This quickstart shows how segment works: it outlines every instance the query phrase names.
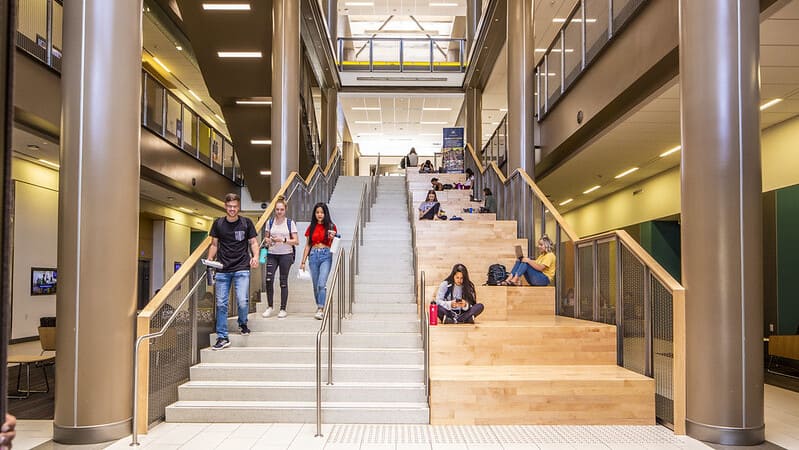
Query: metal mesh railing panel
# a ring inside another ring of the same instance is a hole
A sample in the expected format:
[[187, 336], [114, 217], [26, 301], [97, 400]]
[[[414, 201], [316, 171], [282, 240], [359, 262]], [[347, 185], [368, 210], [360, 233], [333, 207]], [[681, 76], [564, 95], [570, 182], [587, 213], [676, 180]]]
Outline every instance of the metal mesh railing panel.
[[[165, 302], [152, 318], [150, 331], [155, 332], [160, 330], [172, 314], [176, 312], [176, 318], [162, 336], [154, 338], [150, 341], [149, 354], [149, 390], [148, 423], [164, 419], [165, 408], [177, 400], [178, 386], [188, 380], [190, 367], [198, 357], [186, 349], [192, 349], [192, 339], [198, 339], [197, 343], [202, 342], [201, 333], [206, 332], [204, 340], [207, 347], [209, 336], [209, 330], [213, 329], [214, 302], [212, 292], [203, 281], [190, 298], [180, 309], [175, 311], [197, 282], [203, 280], [204, 266], [198, 263], [189, 274], [169, 296]], [[198, 319], [195, 327], [193, 318], [195, 313]]]
[[575, 262], [575, 247], [574, 243], [565, 232], [560, 232], [560, 241], [556, 252], [557, 260], [556, 280], [557, 298], [561, 300], [556, 310], [559, 315], [570, 317], [574, 317], [575, 303], [575, 287], [576, 289], [574, 268]]
[[623, 321], [622, 325], [623, 341], [623, 367], [645, 375], [646, 367], [645, 289], [645, 268], [641, 263], [627, 248], [622, 246], [621, 253], [622, 287], [622, 303]]
[[616, 324], [616, 316], [615, 307], [616, 303], [614, 283], [612, 275], [615, 274], [615, 241], [611, 242], [604, 242], [597, 245], [598, 266], [597, 271], [598, 276], [599, 298], [599, 321], [603, 323], [612, 324]]
[[579, 309], [578, 318], [588, 320], [593, 320], [594, 308], [594, 301], [593, 303], [594, 294], [593, 247], [589, 245], [578, 249], [579, 279]]
[[654, 276], [650, 276], [652, 305], [653, 343], [653, 365], [656, 388], [656, 416], [663, 421], [673, 425], [673, 365], [674, 359], [673, 336], [673, 296]]

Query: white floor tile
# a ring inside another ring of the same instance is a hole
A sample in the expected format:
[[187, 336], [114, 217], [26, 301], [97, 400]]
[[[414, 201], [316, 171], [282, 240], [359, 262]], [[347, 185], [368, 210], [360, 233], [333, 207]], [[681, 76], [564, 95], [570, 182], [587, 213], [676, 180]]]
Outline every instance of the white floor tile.
[[258, 439], [257, 437], [232, 437], [228, 436], [220, 445], [216, 447], [216, 450], [242, 450], [251, 449], [255, 446]]
[[540, 448], [536, 445], [531, 443], [514, 443], [512, 444], [506, 443], [502, 445], [503, 450], [537, 450]]

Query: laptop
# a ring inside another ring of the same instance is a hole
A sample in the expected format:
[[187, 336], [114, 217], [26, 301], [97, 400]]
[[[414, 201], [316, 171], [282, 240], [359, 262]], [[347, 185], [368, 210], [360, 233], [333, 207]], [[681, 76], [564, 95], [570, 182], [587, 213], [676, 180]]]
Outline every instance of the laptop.
[[521, 246], [520, 245], [516, 245], [515, 247], [515, 251], [517, 259], [522, 259], [524, 256], [524, 254]]

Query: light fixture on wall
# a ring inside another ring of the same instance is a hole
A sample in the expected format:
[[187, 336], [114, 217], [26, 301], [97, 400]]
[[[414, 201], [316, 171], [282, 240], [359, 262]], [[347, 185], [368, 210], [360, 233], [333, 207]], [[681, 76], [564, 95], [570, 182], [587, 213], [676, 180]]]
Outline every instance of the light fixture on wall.
[[563, 206], [568, 204], [572, 202], [573, 200], [573, 198], [569, 198], [569, 199], [563, 201], [559, 203], [559, 206]]
[[668, 150], [664, 152], [659, 155], [661, 158], [664, 157], [665, 157], [678, 151], [681, 150], [681, 145], [679, 145], [675, 147]]
[[619, 179], [638, 170], [640, 168], [636, 167], [633, 167], [619, 174], [614, 177], [615, 179]]

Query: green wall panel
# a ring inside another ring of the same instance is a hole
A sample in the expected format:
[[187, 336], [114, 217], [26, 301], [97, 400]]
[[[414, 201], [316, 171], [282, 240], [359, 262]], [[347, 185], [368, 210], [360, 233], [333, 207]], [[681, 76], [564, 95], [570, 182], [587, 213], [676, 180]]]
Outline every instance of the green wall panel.
[[795, 334], [799, 325], [799, 185], [779, 189], [776, 194], [776, 223], [777, 245], [777, 291], [779, 322], [779, 334]]

